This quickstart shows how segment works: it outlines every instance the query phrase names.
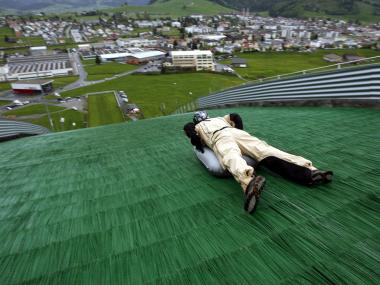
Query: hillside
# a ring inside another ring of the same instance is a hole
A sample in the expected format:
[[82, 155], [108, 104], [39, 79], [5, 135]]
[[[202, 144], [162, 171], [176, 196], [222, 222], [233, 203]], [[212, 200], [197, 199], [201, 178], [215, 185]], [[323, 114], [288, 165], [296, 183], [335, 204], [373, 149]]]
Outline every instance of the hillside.
[[[19, 0], [10, 1], [4, 0], [0, 0], [0, 10], [4, 9], [9, 11], [20, 12], [43, 11], [48, 12], [73, 11], [84, 10], [91, 10], [109, 8], [113, 8], [117, 11], [142, 12], [146, 11], [151, 14], [179, 16], [188, 15], [193, 13], [214, 14], [231, 11], [231, 9], [220, 5], [211, 1], [205, 0], [121, 0], [83, 0], [79, 1], [73, 0], [63, 0], [58, 2], [54, 0], [27, 0], [29, 1]], [[123, 5], [127, 3], [129, 5]]]
[[151, 5], [143, 6], [123, 6], [121, 10], [125, 10], [128, 12], [141, 12], [145, 11], [151, 14], [162, 16], [174, 16], [172, 17], [184, 16], [193, 14], [197, 14], [214, 15], [220, 13], [225, 13], [233, 11], [231, 9], [208, 0], [155, 0]]
[[366, 21], [380, 21], [380, 3], [376, 0], [322, 0], [318, 1], [310, 0], [241, 0], [237, 1], [233, 0], [211, 0], [214, 2], [240, 10], [244, 8], [249, 8], [251, 12], [261, 12], [268, 11], [270, 16], [299, 17], [307, 17], [311, 16], [328, 17], [341, 17], [351, 19], [356, 19]]
[[334, 169], [335, 179], [331, 184], [311, 189], [293, 184], [262, 169], [258, 172], [267, 177], [268, 183], [255, 215], [249, 216], [242, 210], [243, 198], [240, 187], [233, 179], [219, 179], [211, 176], [195, 158], [191, 146], [181, 131], [183, 124], [192, 118], [188, 114], [40, 136], [2, 143], [0, 157], [0, 231], [2, 239], [0, 250], [0, 284], [248, 284], [377, 284], [379, 277], [380, 197], [378, 169], [380, 163], [379, 126], [378, 110], [342, 108], [236, 108], [209, 112], [214, 116], [236, 111], [242, 115], [247, 130], [277, 147], [308, 157], [320, 167]]
[[79, 1], [75, 0], [64, 0], [60, 1], [52, 0], [30, 0], [26, 1], [22, 0], [16, 0], [10, 1], [4, 0], [0, 0], [0, 8], [5, 9], [11, 9], [23, 11], [32, 10], [39, 10], [52, 9], [61, 7], [70, 8], [74, 9], [79, 8], [93, 9], [105, 7], [114, 7], [122, 5], [127, 3], [129, 5], [145, 5], [149, 4], [152, 0], [83, 0]]

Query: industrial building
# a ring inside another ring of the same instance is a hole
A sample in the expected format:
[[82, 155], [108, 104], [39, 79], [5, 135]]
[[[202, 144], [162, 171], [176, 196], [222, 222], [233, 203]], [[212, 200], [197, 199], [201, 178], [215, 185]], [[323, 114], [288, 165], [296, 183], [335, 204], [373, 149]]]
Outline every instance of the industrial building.
[[165, 57], [166, 53], [156, 50], [145, 50], [138, 48], [128, 48], [130, 49], [122, 48], [115, 48], [111, 49], [107, 48], [101, 48], [94, 50], [86, 50], [82, 49], [79, 51], [82, 59], [94, 59], [98, 54], [103, 62], [110, 61], [117, 61], [126, 62], [134, 64], [142, 64], [147, 62], [161, 59]]
[[113, 60], [121, 61], [119, 60], [125, 61], [129, 63], [136, 64], [142, 64], [147, 62], [161, 59], [165, 57], [165, 53], [160, 51], [154, 50], [150, 50], [148, 51], [130, 52], [107, 54], [100, 55], [102, 61], [115, 61]]
[[4, 67], [0, 69], [0, 81], [20, 80], [27, 79], [41, 78], [45, 77], [62, 76], [66, 76], [73, 73], [73, 69], [71, 61], [67, 54], [49, 54], [47, 55], [30, 56], [18, 57], [12, 57], [8, 59], [8, 63]]
[[32, 95], [35, 94], [42, 94], [47, 93], [53, 90], [53, 88], [52, 84], [53, 80], [25, 80], [23, 81], [19, 81], [11, 83], [12, 92], [18, 94]]
[[193, 50], [189, 51], [171, 51], [172, 65], [173, 67], [184, 68], [195, 68], [196, 71], [206, 70], [211, 71], [215, 71], [215, 66], [212, 52], [208, 50]]

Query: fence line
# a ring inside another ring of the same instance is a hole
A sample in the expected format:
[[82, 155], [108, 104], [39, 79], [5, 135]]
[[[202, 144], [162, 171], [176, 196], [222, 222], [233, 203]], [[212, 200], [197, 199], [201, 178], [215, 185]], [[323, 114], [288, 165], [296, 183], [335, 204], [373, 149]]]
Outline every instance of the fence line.
[[14, 137], [22, 135], [37, 135], [49, 133], [51, 131], [46, 128], [36, 125], [30, 123], [10, 120], [4, 119], [0, 119], [0, 142], [1, 140], [5, 140], [8, 138]]
[[259, 84], [246, 84], [206, 96], [198, 99], [199, 108], [206, 108], [234, 104], [264, 101], [314, 100], [323, 99], [347, 99], [356, 100], [360, 99], [370, 101], [380, 101], [380, 64], [373, 64], [349, 69], [340, 69], [333, 71], [315, 74], [310, 74], [299, 76], [295, 76], [285, 79], [281, 79]]

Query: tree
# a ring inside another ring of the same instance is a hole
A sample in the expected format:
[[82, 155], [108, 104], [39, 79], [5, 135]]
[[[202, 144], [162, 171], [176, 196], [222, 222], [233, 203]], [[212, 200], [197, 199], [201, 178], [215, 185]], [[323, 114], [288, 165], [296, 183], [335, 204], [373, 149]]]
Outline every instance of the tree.
[[101, 59], [99, 55], [96, 55], [95, 62], [98, 66], [99, 65], [101, 64]]

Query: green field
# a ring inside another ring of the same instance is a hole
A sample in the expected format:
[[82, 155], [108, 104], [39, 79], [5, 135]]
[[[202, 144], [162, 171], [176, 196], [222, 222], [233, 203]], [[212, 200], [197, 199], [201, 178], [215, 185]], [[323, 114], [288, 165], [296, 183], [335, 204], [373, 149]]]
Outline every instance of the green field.
[[159, 106], [164, 103], [166, 108], [164, 112], [166, 114], [172, 113], [180, 106], [213, 92], [243, 83], [243, 81], [233, 76], [229, 76], [207, 73], [187, 73], [183, 74], [157, 75], [131, 75], [84, 87], [64, 92], [60, 95], [67, 97], [68, 96], [72, 97], [82, 95], [86, 93], [111, 90], [122, 90], [127, 93], [130, 101], [138, 105], [141, 109], [145, 117], [152, 117], [159, 116], [163, 114]]
[[[45, 105], [41, 104], [35, 104], [27, 106], [12, 110], [2, 113], [6, 116], [25, 116], [39, 114], [45, 114], [46, 110]], [[65, 108], [57, 106], [51, 105], [46, 106], [48, 107], [49, 112], [53, 112], [60, 111], [64, 110]]]
[[210, 1], [202, 0], [156, 0], [152, 5], [144, 6], [124, 6], [116, 8], [109, 10], [116, 12], [125, 11], [128, 13], [134, 13], [138, 12], [142, 13], [146, 11], [148, 14], [160, 16], [169, 16], [176, 17], [189, 15], [194, 14], [215, 15], [215, 14], [231, 12], [232, 10], [217, 4]]
[[180, 31], [176, 28], [171, 27], [170, 30], [171, 31], [166, 32], [162, 32], [160, 33], [164, 36], [175, 37], [179, 37], [180, 35]]
[[108, 93], [110, 94], [106, 94], [92, 95], [88, 96], [88, 126], [93, 127], [103, 125], [123, 122], [124, 120], [120, 109], [117, 104], [115, 97], [113, 93]]
[[11, 84], [8, 82], [1, 82], [0, 85], [0, 92], [10, 90], [11, 88]]
[[[321, 50], [311, 53], [289, 52], [268, 52], [258, 53], [260, 52], [252, 53], [237, 53], [236, 56], [242, 58], [247, 59], [248, 68], [234, 68], [238, 73], [245, 78], [251, 80], [284, 74], [319, 67], [332, 64], [323, 60], [323, 55], [333, 53], [342, 55], [343, 54], [354, 54], [365, 57], [380, 56], [380, 51], [365, 49], [358, 49], [352, 50]], [[226, 60], [221, 63], [230, 64], [231, 60]]]
[[[64, 131], [86, 127], [85, 122], [85, 114], [81, 112], [72, 110], [64, 110], [64, 111], [51, 114], [51, 116], [53, 123], [53, 127], [52, 129], [47, 115], [41, 117], [37, 119], [29, 119], [23, 120], [28, 122], [46, 127], [55, 131]], [[60, 118], [62, 117], [66, 118], [64, 124], [60, 123]], [[76, 123], [76, 126], [73, 126], [72, 123]]]
[[51, 78], [55, 81], [53, 81], [53, 85], [54, 89], [62, 88], [63, 87], [78, 80], [80, 78], [77, 76], [67, 76], [63, 77], [57, 77]]
[[39, 36], [35, 37], [25, 37], [17, 38], [17, 40], [20, 40], [20, 43], [11, 43], [5, 42], [5, 36], [7, 36], [14, 39], [15, 35], [14, 30], [8, 27], [0, 27], [0, 47], [6, 47], [27, 46], [35, 46], [44, 45], [46, 44], [42, 37]]
[[88, 74], [87, 80], [89, 81], [98, 80], [111, 77], [117, 74], [126, 72], [134, 70], [138, 67], [137, 66], [128, 64], [119, 63], [115, 62], [103, 63], [99, 65], [95, 64], [94, 61], [82, 61], [83, 65], [83, 66]]
[[8, 105], [8, 104], [12, 103], [12, 101], [2, 100], [0, 100], [0, 106]]
[[15, 43], [11, 43], [5, 42], [5, 36], [7, 36], [11, 38], [15, 37], [15, 35], [14, 30], [8, 27], [0, 27], [0, 47], [11, 47], [19, 44]]

